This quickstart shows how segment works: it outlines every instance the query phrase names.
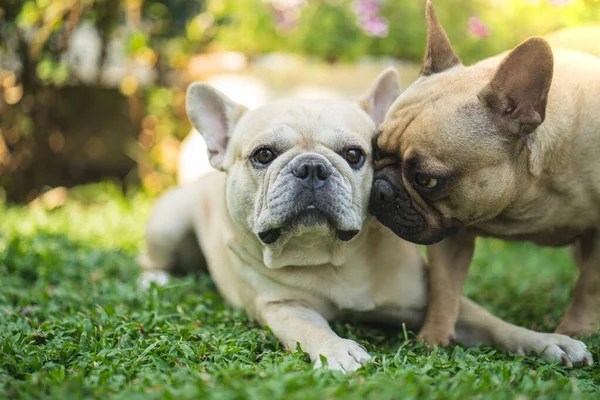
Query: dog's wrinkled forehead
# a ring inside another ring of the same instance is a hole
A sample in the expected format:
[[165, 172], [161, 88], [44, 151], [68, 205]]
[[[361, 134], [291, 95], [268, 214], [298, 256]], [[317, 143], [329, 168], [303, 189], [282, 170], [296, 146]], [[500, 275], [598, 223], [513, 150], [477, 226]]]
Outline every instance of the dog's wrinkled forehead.
[[231, 146], [236, 158], [244, 156], [262, 144], [276, 143], [285, 149], [296, 147], [306, 150], [313, 150], [320, 145], [333, 148], [347, 145], [351, 141], [363, 148], [366, 152], [370, 152], [370, 142], [375, 126], [370, 117], [354, 103], [338, 101], [306, 100], [288, 100], [269, 104], [246, 114], [238, 123], [233, 134]]
[[404, 158], [414, 152], [425, 152], [427, 156], [435, 157], [438, 149], [441, 158], [447, 155], [449, 147], [461, 152], [464, 143], [473, 139], [472, 135], [478, 136], [478, 141], [482, 140], [480, 119], [475, 116], [483, 110], [478, 101], [477, 94], [481, 88], [472, 73], [460, 65], [448, 71], [430, 76], [421, 77], [396, 99], [380, 128], [375, 144], [381, 153]]

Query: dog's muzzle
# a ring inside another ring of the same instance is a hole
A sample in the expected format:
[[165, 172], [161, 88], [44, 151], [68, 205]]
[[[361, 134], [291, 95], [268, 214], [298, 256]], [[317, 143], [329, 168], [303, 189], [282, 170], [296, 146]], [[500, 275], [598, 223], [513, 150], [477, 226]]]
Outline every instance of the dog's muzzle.
[[414, 209], [410, 197], [405, 189], [400, 185], [394, 185], [388, 181], [380, 178], [375, 180], [373, 184], [369, 205], [369, 211], [384, 225], [390, 229], [397, 235], [405, 240], [414, 241], [426, 228], [426, 223], [424, 218]]
[[432, 226], [430, 221], [425, 218], [413, 203], [410, 195], [403, 185], [400, 174], [393, 170], [382, 169], [376, 173], [369, 204], [369, 211], [385, 226], [402, 239], [418, 244], [429, 245], [439, 242], [445, 238], [458, 232], [462, 225], [459, 221], [452, 220], [447, 223], [439, 216], [431, 215], [430, 219], [437, 221], [436, 225]]
[[257, 233], [260, 240], [266, 244], [273, 244], [279, 239], [286, 229], [292, 228], [297, 225], [309, 227], [323, 224], [327, 224], [333, 228], [338, 239], [344, 241], [349, 241], [357, 235], [360, 230], [352, 229], [339, 229], [341, 220], [348, 211], [348, 205], [351, 205], [351, 198], [344, 198], [345, 193], [341, 193], [340, 176], [331, 163], [322, 155], [315, 153], [306, 153], [296, 156], [281, 172], [278, 190], [274, 194], [274, 200], [269, 204], [272, 212], [280, 215], [279, 221], [273, 228]]

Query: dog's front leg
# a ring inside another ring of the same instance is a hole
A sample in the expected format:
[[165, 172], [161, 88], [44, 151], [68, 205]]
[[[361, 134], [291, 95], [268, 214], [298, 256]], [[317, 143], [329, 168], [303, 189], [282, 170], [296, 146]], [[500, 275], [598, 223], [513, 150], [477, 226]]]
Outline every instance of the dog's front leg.
[[426, 318], [423, 326], [419, 334], [419, 339], [430, 344], [437, 344], [448, 345], [455, 337], [455, 327], [459, 312], [460, 301], [469, 266], [471, 262], [475, 245], [475, 235], [464, 231], [427, 248], [429, 271], [429, 300]]
[[580, 274], [573, 291], [573, 298], [565, 316], [563, 318], [557, 329], [557, 333], [560, 333], [575, 337], [597, 333], [600, 328], [600, 236], [597, 231], [593, 231], [581, 238], [575, 246], [574, 253], [575, 258], [580, 270]]
[[269, 326], [273, 333], [288, 349], [295, 351], [298, 342], [302, 349], [309, 354], [311, 360], [315, 362], [315, 368], [322, 366], [321, 355], [326, 357], [328, 369], [346, 372], [354, 371], [369, 361], [370, 357], [364, 347], [351, 340], [341, 338], [333, 332], [325, 318], [318, 312], [296, 301], [279, 301], [270, 302], [260, 305], [258, 310], [261, 322]]
[[477, 304], [463, 297], [460, 302], [460, 312], [457, 324], [457, 341], [468, 346], [472, 346], [481, 343], [496, 346], [515, 354], [525, 355], [534, 352], [541, 358], [550, 362], [558, 361], [569, 367], [576, 366], [590, 365], [594, 362], [592, 356], [584, 343], [561, 334], [537, 332], [508, 323], [493, 315]]

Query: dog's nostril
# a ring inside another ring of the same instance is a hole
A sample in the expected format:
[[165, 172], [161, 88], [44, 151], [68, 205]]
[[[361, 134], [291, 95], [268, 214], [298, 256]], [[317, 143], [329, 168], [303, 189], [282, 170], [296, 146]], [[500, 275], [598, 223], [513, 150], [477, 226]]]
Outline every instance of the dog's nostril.
[[385, 190], [383, 190], [379, 192], [380, 200], [381, 202], [386, 203], [392, 202], [394, 199], [394, 195], [392, 192]]
[[302, 179], [307, 178], [309, 175], [309, 168], [307, 164], [302, 164], [300, 165], [295, 167], [292, 171], [294, 175], [295, 176]]
[[330, 171], [323, 165], [319, 163], [319, 164], [316, 165], [317, 171], [316, 175], [318, 179], [324, 180], [328, 178], [330, 174]]

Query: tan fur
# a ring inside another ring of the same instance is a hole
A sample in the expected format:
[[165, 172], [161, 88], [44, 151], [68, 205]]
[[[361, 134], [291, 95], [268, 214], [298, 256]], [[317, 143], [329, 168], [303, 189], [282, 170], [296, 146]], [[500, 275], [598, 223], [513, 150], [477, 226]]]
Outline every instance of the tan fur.
[[[320, 354], [327, 358], [329, 368], [345, 371], [355, 370], [370, 359], [366, 350], [353, 341], [339, 337], [328, 325], [328, 321], [348, 317], [418, 328], [424, 317], [427, 300], [427, 279], [424, 264], [415, 246], [396, 237], [366, 212], [372, 177], [370, 144], [378, 114], [398, 95], [398, 83], [393, 71], [385, 71], [361, 102], [369, 114], [352, 103], [320, 101], [287, 101], [271, 104], [243, 114], [234, 126], [218, 105], [226, 105], [226, 110], [236, 110], [235, 105], [213, 89], [197, 84], [188, 90], [188, 110], [203, 136], [221, 135], [208, 141], [216, 150], [211, 155], [213, 162], [225, 171], [212, 173], [191, 184], [175, 188], [158, 200], [148, 223], [146, 252], [140, 261], [147, 274], [171, 270], [174, 260], [192, 251], [183, 245], [190, 236], [195, 236], [208, 268], [219, 290], [230, 304], [243, 308], [263, 325], [268, 325], [274, 334], [288, 348], [294, 351], [299, 343], [318, 367], [321, 363]], [[343, 211], [351, 215], [354, 207], [360, 220], [359, 232], [351, 241], [343, 242], [325, 225], [302, 228], [272, 244], [263, 243], [256, 232], [260, 225], [256, 210], [261, 208], [286, 166], [309, 153], [328, 159], [352, 189], [352, 207]], [[458, 340], [466, 344], [489, 343], [520, 354], [536, 351], [542, 358], [577, 365], [591, 363], [591, 357], [582, 343], [561, 335], [537, 333], [504, 322], [464, 298], [459, 306]], [[265, 169], [257, 169], [248, 161], [256, 146], [278, 146], [282, 153]], [[360, 170], [352, 170], [338, 153], [350, 145], [363, 147], [368, 158]], [[187, 266], [197, 270], [203, 266], [201, 259]], [[227, 143], [225, 152], [217, 150]]]
[[565, 49], [577, 51], [590, 54], [596, 57], [600, 57], [600, 25], [588, 25], [590, 26], [585, 26], [565, 28], [549, 34], [544, 37], [553, 48], [558, 49]]
[[[419, 232], [396, 232], [406, 239], [418, 242], [438, 240], [446, 236], [450, 225], [463, 227], [463, 232], [429, 248], [430, 258], [437, 260], [432, 266], [431, 302], [422, 336], [432, 343], [446, 343], [453, 334], [460, 296], [473, 249], [475, 235], [491, 236], [509, 240], [526, 240], [549, 246], [573, 245], [586, 248], [580, 262], [581, 274], [574, 293], [574, 300], [557, 331], [575, 336], [596, 333], [600, 327], [600, 238], [597, 233], [600, 222], [600, 84], [600, 60], [589, 55], [566, 50], [552, 50], [542, 38], [532, 38], [511, 51], [467, 67], [459, 65], [429, 76], [422, 76], [397, 99], [380, 128], [381, 132], [376, 144], [381, 151], [405, 162], [416, 155], [420, 173], [432, 176], [447, 175], [448, 179], [435, 194], [422, 194], [399, 168], [389, 167], [378, 176], [402, 181], [413, 208], [422, 215], [426, 226]], [[430, 37], [440, 37], [441, 24], [427, 21]], [[394, 230], [393, 213], [382, 213], [378, 218]], [[462, 254], [454, 259], [452, 254]]]

